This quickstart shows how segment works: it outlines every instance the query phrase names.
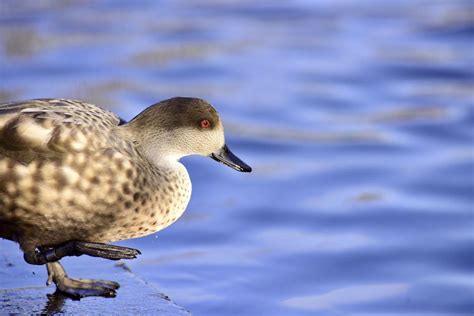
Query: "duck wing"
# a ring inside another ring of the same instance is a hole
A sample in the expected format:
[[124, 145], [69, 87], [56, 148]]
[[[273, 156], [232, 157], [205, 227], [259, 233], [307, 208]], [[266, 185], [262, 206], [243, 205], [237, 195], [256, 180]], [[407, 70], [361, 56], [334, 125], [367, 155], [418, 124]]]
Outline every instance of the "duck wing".
[[3, 155], [23, 163], [28, 163], [35, 159], [59, 158], [68, 153], [92, 152], [109, 147], [109, 139], [114, 128], [120, 124], [120, 119], [117, 115], [91, 104], [75, 100], [57, 99], [37, 99], [24, 101], [0, 104], [0, 157]]

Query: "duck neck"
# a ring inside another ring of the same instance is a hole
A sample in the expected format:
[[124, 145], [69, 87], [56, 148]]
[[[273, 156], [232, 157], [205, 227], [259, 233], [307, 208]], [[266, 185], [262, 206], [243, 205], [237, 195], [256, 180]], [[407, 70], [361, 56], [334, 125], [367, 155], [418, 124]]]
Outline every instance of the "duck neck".
[[135, 144], [135, 146], [151, 164], [158, 168], [176, 169], [181, 167], [183, 165], [178, 161], [185, 155], [176, 150], [176, 144], [172, 145], [174, 137], [165, 133], [160, 133], [158, 130], [153, 133], [149, 131], [141, 129], [137, 129], [132, 125], [133, 121], [125, 125], [119, 126], [118, 131], [121, 137], [127, 139]]
[[165, 148], [159, 147], [149, 146], [148, 144], [145, 146], [139, 145], [139, 149], [150, 162], [156, 167], [161, 168], [174, 169], [178, 168], [183, 165], [179, 161], [182, 156], [178, 154], [171, 152]]

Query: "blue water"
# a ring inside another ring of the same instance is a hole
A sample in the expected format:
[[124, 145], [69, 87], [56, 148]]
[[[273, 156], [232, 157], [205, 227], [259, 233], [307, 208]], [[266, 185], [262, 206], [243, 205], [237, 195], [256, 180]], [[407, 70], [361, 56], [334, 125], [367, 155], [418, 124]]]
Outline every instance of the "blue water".
[[466, 315], [474, 313], [474, 36], [473, 4], [469, 1], [342, 1], [228, 1], [210, 0], [188, 1], [7, 1], [0, 2], [0, 101], [41, 97], [66, 97], [89, 101], [114, 110], [128, 120], [151, 103], [177, 95], [203, 97], [216, 106], [225, 122], [228, 146], [255, 169], [252, 174], [241, 174], [202, 157], [184, 158], [193, 181], [193, 198], [185, 214], [174, 226], [151, 236], [120, 243], [142, 249], [143, 256], [127, 263], [135, 273], [196, 315], [340, 315], [353, 314]]

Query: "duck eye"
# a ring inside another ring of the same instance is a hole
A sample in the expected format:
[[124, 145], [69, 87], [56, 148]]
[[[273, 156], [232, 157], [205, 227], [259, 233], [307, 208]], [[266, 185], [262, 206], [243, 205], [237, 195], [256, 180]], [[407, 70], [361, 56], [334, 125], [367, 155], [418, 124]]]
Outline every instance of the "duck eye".
[[200, 124], [202, 128], [207, 128], [211, 125], [210, 124], [209, 120], [205, 119], [203, 119]]

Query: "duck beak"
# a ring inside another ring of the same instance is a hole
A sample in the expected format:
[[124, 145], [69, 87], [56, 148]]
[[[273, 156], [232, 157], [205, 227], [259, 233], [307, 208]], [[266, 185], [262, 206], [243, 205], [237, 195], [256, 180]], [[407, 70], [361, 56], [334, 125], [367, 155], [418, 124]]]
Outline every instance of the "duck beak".
[[210, 156], [211, 158], [228, 166], [238, 171], [243, 172], [251, 172], [252, 168], [245, 163], [232, 153], [227, 146], [228, 145], [224, 145], [221, 149], [216, 152], [212, 153]]

